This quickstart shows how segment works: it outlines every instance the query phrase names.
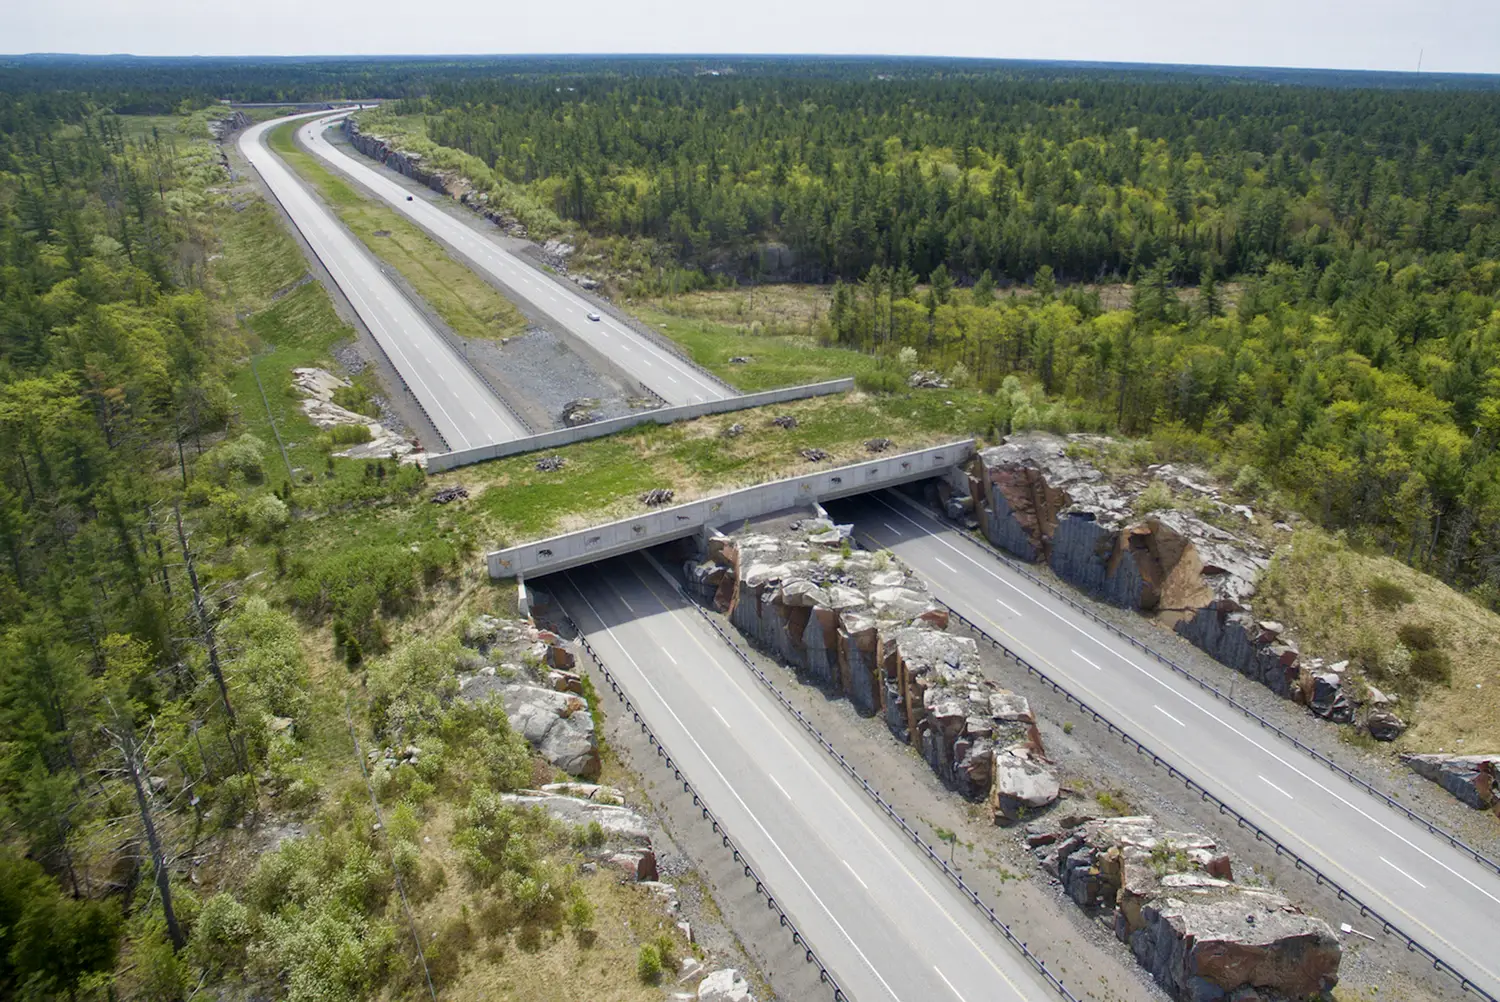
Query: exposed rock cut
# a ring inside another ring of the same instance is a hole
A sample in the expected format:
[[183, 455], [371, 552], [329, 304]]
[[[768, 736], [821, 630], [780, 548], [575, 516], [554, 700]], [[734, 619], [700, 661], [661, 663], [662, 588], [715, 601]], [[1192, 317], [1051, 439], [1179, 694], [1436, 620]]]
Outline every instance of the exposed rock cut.
[[1337, 982], [1342, 950], [1333, 930], [1321, 919], [1306, 914], [1277, 892], [1234, 884], [1230, 860], [1210, 836], [1162, 830], [1152, 817], [1092, 818], [1064, 816], [1054, 825], [1030, 825], [1027, 838], [1041, 856], [1044, 868], [1058, 877], [1069, 897], [1080, 906], [1112, 916], [1115, 934], [1164, 988], [1176, 998], [1196, 1002], [1247, 997], [1247, 993], [1265, 993], [1300, 999], [1331, 989]]
[[1479, 755], [1423, 754], [1402, 755], [1402, 761], [1416, 773], [1440, 785], [1452, 795], [1475, 809], [1492, 809], [1500, 818], [1500, 753]]
[[1060, 788], [1046, 761], [1032, 713], [1024, 697], [1000, 689], [981, 674], [975, 641], [946, 633], [949, 613], [926, 593], [924, 584], [888, 555], [847, 549], [848, 528], [823, 519], [803, 519], [781, 534], [750, 532], [710, 539], [707, 559], [685, 566], [689, 588], [727, 614], [736, 629], [825, 688], [847, 697], [862, 714], [881, 716], [896, 739], [913, 746], [946, 784], [969, 799], [987, 802], [996, 819], [1013, 819], [1055, 801]]
[[320, 368], [293, 368], [292, 373], [294, 387], [304, 398], [301, 403], [302, 409], [314, 426], [325, 429], [341, 426], [365, 426], [370, 432], [370, 441], [354, 445], [333, 455], [356, 459], [397, 458], [402, 464], [413, 463], [425, 466], [426, 454], [416, 450], [412, 442], [371, 418], [347, 409], [333, 402], [335, 390], [353, 386], [347, 381]]

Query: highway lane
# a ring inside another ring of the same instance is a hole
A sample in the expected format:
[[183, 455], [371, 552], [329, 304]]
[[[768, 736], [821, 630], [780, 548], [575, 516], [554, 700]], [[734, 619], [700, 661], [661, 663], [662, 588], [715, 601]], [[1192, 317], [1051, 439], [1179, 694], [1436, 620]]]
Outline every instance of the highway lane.
[[1057, 996], [927, 861], [751, 676], [734, 654], [648, 560], [638, 555], [552, 576], [542, 586], [561, 601], [683, 771], [847, 993], [859, 1002], [1000, 1002]]
[[[408, 201], [409, 191], [367, 160], [345, 153], [327, 141], [323, 130], [347, 115], [347, 111], [320, 119], [298, 131], [303, 144], [329, 166], [358, 182], [434, 237], [457, 250], [464, 257], [552, 318], [563, 330], [608, 356], [622, 369], [672, 405], [732, 397], [734, 393], [670, 351], [659, 346], [588, 302], [565, 283], [525, 264], [494, 241], [420, 197]], [[590, 312], [600, 315], [600, 321], [589, 321]]]
[[264, 142], [264, 133], [282, 123], [302, 116], [289, 116], [250, 127], [238, 139], [241, 152], [262, 177], [412, 391], [451, 451], [527, 437], [528, 431], [492, 393], [384, 273], [371, 255], [309, 191]]
[[1500, 885], [1493, 873], [1335, 774], [1310, 761], [1286, 741], [1259, 728], [966, 541], [949, 524], [884, 494], [829, 502], [829, 513], [842, 522], [853, 522], [862, 541], [890, 549], [929, 583], [932, 593], [1057, 680], [1174, 765], [1329, 875], [1492, 995], [1500, 996], [1500, 954], [1495, 949], [1496, 930], [1500, 928]]

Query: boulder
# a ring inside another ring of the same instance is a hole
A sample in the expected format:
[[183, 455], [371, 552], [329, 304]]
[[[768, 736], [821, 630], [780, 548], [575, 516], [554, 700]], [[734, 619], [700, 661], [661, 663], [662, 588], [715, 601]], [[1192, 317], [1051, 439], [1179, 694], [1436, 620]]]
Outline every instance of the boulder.
[[1317, 673], [1312, 678], [1312, 691], [1308, 706], [1314, 714], [1337, 723], [1348, 723], [1353, 720], [1354, 708], [1343, 691], [1341, 675], [1331, 672]]
[[1365, 717], [1365, 726], [1370, 735], [1377, 740], [1384, 742], [1394, 741], [1403, 733], [1407, 726], [1405, 722], [1392, 711], [1385, 709], [1372, 709]]
[[730, 968], [717, 970], [707, 975], [699, 984], [696, 997], [701, 1002], [754, 1002], [748, 983], [738, 970]]
[[573, 776], [596, 777], [600, 767], [597, 738], [587, 703], [577, 694], [522, 684], [502, 685], [499, 690], [512, 726], [523, 735], [550, 763]]
[[1334, 932], [1323, 920], [1305, 914], [1276, 892], [1232, 886], [1176, 890], [1142, 908], [1143, 927], [1131, 933], [1128, 940], [1136, 958], [1172, 996], [1186, 1000], [1220, 1000], [1246, 987], [1294, 998], [1305, 998], [1327, 992], [1337, 983], [1342, 950]]
[[995, 758], [991, 808], [994, 817], [1015, 820], [1023, 816], [1026, 811], [1042, 808], [1056, 801], [1060, 793], [1060, 785], [1055, 775], [1047, 768], [1027, 755], [1008, 749]]
[[649, 849], [619, 852], [612, 854], [607, 861], [609, 866], [634, 881], [640, 882], [657, 881], [659, 876], [655, 854]]

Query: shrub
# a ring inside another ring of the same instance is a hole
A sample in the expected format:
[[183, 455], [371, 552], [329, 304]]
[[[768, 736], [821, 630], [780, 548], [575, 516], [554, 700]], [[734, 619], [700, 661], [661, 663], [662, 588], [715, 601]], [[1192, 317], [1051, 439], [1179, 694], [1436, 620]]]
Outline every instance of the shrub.
[[1174, 503], [1172, 495], [1166, 484], [1158, 480], [1154, 480], [1137, 498], [1135, 504], [1138, 513], [1143, 515], [1159, 510], [1170, 509]]
[[250, 434], [246, 433], [233, 440], [226, 440], [203, 455], [203, 462], [211, 471], [216, 482], [222, 485], [227, 483], [237, 474], [249, 483], [259, 483], [264, 475], [262, 460], [266, 447], [263, 441]]
[[596, 916], [595, 908], [581, 885], [575, 884], [571, 889], [566, 913], [568, 925], [581, 942], [586, 932], [591, 928]]
[[361, 424], [340, 424], [330, 428], [323, 434], [323, 440], [327, 448], [335, 448], [366, 443], [372, 440], [373, 436], [368, 426]]
[[637, 970], [638, 977], [644, 984], [657, 984], [661, 979], [663, 972], [663, 963], [657, 945], [653, 942], [644, 944], [639, 948]]
[[228, 967], [236, 967], [243, 963], [251, 931], [249, 909], [225, 891], [208, 899], [203, 905], [193, 927], [187, 950], [188, 959], [196, 966], [207, 971], [216, 971]]
[[224, 638], [237, 653], [229, 673], [236, 686], [252, 691], [256, 703], [267, 713], [303, 721], [309, 709], [307, 669], [301, 648], [299, 631], [291, 616], [274, 608], [261, 596], [251, 596], [243, 601], [224, 628]]
[[258, 541], [266, 542], [286, 528], [290, 520], [289, 512], [285, 503], [273, 494], [263, 494], [249, 500], [243, 507], [243, 517], [248, 528]]
[[1452, 664], [1448, 653], [1440, 649], [1430, 648], [1412, 650], [1409, 669], [1411, 675], [1425, 682], [1447, 684], [1451, 682], [1452, 674]]
[[906, 389], [906, 384], [899, 373], [887, 370], [877, 369], [856, 374], [856, 387], [861, 391], [878, 394], [892, 394], [901, 392]]
[[1440, 646], [1437, 630], [1430, 624], [1407, 623], [1398, 628], [1397, 635], [1401, 642], [1414, 652], [1434, 650]]
[[1368, 591], [1372, 603], [1378, 608], [1389, 612], [1413, 601], [1415, 597], [1414, 593], [1408, 588], [1387, 578], [1377, 576], [1371, 579]]
[[376, 733], [383, 736], [414, 735], [426, 725], [434, 725], [440, 721], [444, 704], [457, 692], [458, 683], [455, 668], [462, 650], [452, 637], [436, 641], [418, 637], [405, 642], [390, 654], [371, 663], [368, 677], [371, 722]]

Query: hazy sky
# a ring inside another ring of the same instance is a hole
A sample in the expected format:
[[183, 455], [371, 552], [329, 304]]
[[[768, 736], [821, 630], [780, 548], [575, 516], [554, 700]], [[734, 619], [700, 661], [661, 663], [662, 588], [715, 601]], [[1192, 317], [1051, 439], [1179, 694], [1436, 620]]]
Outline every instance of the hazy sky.
[[863, 53], [1412, 70], [1424, 49], [1423, 70], [1500, 73], [1500, 0], [970, 0], [636, 0], [442, 0], [433, 4], [393, 0], [0, 0], [0, 50], [169, 55], [499, 53]]

